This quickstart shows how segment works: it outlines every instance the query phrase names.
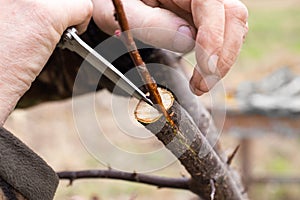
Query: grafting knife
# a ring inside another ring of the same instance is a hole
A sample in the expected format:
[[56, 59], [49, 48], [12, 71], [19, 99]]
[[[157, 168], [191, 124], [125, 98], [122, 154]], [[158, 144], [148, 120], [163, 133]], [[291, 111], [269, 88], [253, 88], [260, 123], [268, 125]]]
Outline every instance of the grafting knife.
[[124, 91], [138, 99], [144, 101], [153, 107], [153, 104], [151, 100], [147, 98], [147, 96], [134, 84], [126, 77], [115, 67], [108, 61], [102, 56], [87, 44], [79, 37], [75, 28], [68, 28], [63, 35], [58, 47], [65, 49], [65, 48], [76, 53], [86, 60], [95, 68], [99, 71]]

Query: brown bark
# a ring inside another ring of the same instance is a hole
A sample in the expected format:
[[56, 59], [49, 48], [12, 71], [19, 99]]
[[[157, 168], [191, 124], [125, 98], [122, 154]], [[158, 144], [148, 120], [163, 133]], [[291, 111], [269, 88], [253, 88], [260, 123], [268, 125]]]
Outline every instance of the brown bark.
[[[241, 184], [233, 175], [229, 166], [224, 162], [219, 157], [193, 121], [189, 114], [175, 101], [173, 101], [171, 106], [168, 110], [168, 112], [178, 128], [177, 132], [167, 123], [165, 118], [157, 113], [143, 102], [139, 103], [136, 109], [135, 115], [138, 121], [144, 125], [149, 130], [175, 155], [190, 174], [192, 178], [190, 185], [190, 190], [206, 200], [212, 199], [211, 198], [212, 193], [215, 188], [215, 194], [214, 199], [219, 200], [237, 200], [248, 199]], [[162, 95], [162, 98], [172, 99], [174, 97], [167, 97], [167, 95]], [[152, 116], [148, 114], [152, 112]], [[170, 92], [168, 95], [172, 95]]]
[[108, 179], [113, 179], [122, 180], [140, 183], [156, 186], [159, 188], [166, 188], [183, 189], [187, 190], [189, 185], [190, 180], [191, 179], [182, 177], [183, 178], [175, 178], [163, 177], [151, 175], [136, 173], [135, 172], [131, 173], [127, 172], [119, 171], [111, 169], [107, 169], [109, 170], [95, 170], [73, 171], [69, 171], [59, 172], [57, 173], [60, 179], [65, 179], [70, 180], [71, 185], [74, 180], [81, 179], [101, 178]]
[[163, 105], [162, 100], [158, 91], [156, 82], [154, 80], [148, 70], [137, 48], [136, 44], [130, 31], [128, 22], [121, 0], [113, 0], [113, 3], [116, 10], [116, 13], [118, 21], [124, 36], [124, 42], [129, 52], [129, 54], [131, 58], [138, 70], [139, 74], [143, 80], [149, 93], [149, 97], [153, 103], [154, 103], [158, 110], [163, 113], [163, 114], [167, 120], [172, 126], [173, 128], [177, 128], [176, 127], [174, 123], [168, 114], [164, 106]]

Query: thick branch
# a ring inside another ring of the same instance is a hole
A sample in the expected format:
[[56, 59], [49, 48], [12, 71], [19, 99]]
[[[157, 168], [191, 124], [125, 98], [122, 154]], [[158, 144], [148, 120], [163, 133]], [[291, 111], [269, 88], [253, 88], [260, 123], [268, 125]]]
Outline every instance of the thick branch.
[[[192, 178], [191, 181], [190, 190], [206, 200], [211, 199], [212, 193], [216, 200], [243, 200], [247, 199], [247, 194], [244, 194], [244, 189], [240, 183], [235, 178], [226, 162], [223, 162], [210, 145], [207, 140], [200, 131], [187, 112], [175, 101], [173, 101], [172, 93], [165, 90], [161, 90], [161, 95], [164, 100], [165, 106], [171, 115], [174, 122], [179, 129], [175, 134], [174, 131], [161, 115], [144, 102], [140, 102], [137, 106], [135, 113], [136, 119], [155, 135], [178, 159], [190, 174]], [[211, 184], [212, 180], [214, 184]]]
[[[142, 123], [162, 141], [167, 148], [174, 154], [185, 167], [192, 177], [191, 182], [191, 191], [192, 191], [205, 199], [210, 199], [212, 194], [216, 193], [216, 199], [233, 200], [240, 200], [248, 198], [243, 193], [243, 189], [240, 183], [236, 183], [227, 164], [223, 162], [210, 145], [204, 136], [200, 131], [191, 118], [176, 101], [167, 112], [165, 106], [161, 103], [163, 102], [159, 93], [158, 94], [157, 86], [151, 77], [149, 72], [141, 58], [131, 34], [129, 31], [129, 27], [124, 10], [122, 5], [121, 0], [112, 0], [116, 9], [117, 18], [123, 32], [125, 31], [125, 43], [130, 55], [145, 83], [150, 94], [150, 98], [154, 103], [159, 105], [159, 110], [163, 113], [164, 117], [159, 118], [159, 120], [155, 119], [148, 121], [149, 119], [144, 119], [143, 115], [147, 116], [148, 108], [143, 106], [137, 107], [136, 112], [142, 115], [136, 115], [136, 119]], [[210, 185], [211, 180], [214, 180], [216, 192], [212, 191], [212, 187]], [[206, 155], [200, 156], [202, 149], [209, 151]], [[164, 127], [158, 131], [157, 127]]]
[[77, 179], [100, 178], [115, 179], [129, 181], [133, 182], [142, 183], [159, 187], [160, 188], [169, 188], [184, 189], [189, 190], [189, 186], [190, 180], [189, 178], [172, 178], [162, 177], [151, 175], [141, 174], [133, 172], [134, 173], [125, 172], [114, 170], [85, 170], [83, 171], [69, 171], [59, 172], [57, 173], [60, 179], [66, 179], [71, 181], [71, 183], [75, 180]]

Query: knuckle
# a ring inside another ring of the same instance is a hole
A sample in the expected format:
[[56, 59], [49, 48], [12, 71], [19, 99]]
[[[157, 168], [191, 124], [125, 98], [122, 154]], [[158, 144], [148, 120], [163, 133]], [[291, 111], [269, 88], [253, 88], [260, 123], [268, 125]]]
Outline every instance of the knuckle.
[[142, 0], [143, 3], [149, 6], [154, 7], [159, 6], [160, 3], [156, 0]]
[[51, 19], [53, 18], [49, 8], [48, 7], [48, 6], [43, 3], [39, 1], [35, 1], [30, 3], [32, 4], [28, 6], [32, 7], [31, 8], [31, 14], [32, 18], [34, 18], [37, 24], [47, 26], [52, 25], [52, 21]]
[[93, 12], [93, 4], [91, 0], [87, 1], [85, 1], [87, 5], [86, 4], [85, 10], [85, 14], [87, 18], [90, 18], [92, 16]]
[[223, 36], [223, 31], [222, 27], [217, 27], [219, 26], [213, 27], [203, 26], [198, 29], [198, 33], [197, 40], [199, 44], [200, 45], [204, 47], [205, 50], [207, 46], [207, 45], [216, 47], [216, 49], [220, 49], [222, 47], [224, 39]]
[[240, 46], [239, 42], [235, 42], [231, 47], [232, 48], [224, 48], [222, 54], [221, 58], [220, 59], [220, 73], [222, 76], [226, 74], [230, 69], [235, 62], [238, 54], [239, 52]]
[[235, 5], [228, 6], [230, 7], [226, 10], [230, 13], [227, 13], [234, 17], [238, 19], [238, 20], [244, 22], [242, 23], [246, 23], [248, 18], [248, 10], [246, 6], [241, 2], [239, 1], [237, 1], [233, 4]]
[[220, 74], [222, 77], [230, 70], [232, 66], [235, 62], [236, 58], [236, 56], [235, 52], [231, 51], [228, 51], [225, 56], [221, 56], [219, 70]]
[[202, 6], [213, 3], [216, 4], [214, 3], [220, 4], [224, 4], [224, 0], [213, 0], [215, 1], [207, 0], [192, 0], [195, 7], [196, 6]]

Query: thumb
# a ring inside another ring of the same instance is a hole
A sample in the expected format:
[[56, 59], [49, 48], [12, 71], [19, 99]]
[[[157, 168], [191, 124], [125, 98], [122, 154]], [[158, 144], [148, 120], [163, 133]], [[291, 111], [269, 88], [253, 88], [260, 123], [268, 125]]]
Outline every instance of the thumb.
[[[185, 20], [179, 17], [171, 11], [157, 7], [151, 7], [138, 0], [128, 0], [123, 2], [125, 12], [129, 23], [130, 29], [133, 29], [134, 36], [144, 42], [157, 47], [179, 52], [186, 52], [191, 50], [194, 46], [195, 29]], [[114, 8], [112, 3], [105, 0], [98, 0], [94, 2], [94, 10], [93, 17], [97, 25], [104, 31], [109, 34], [114, 34], [115, 30], [120, 28], [114, 17]]]

